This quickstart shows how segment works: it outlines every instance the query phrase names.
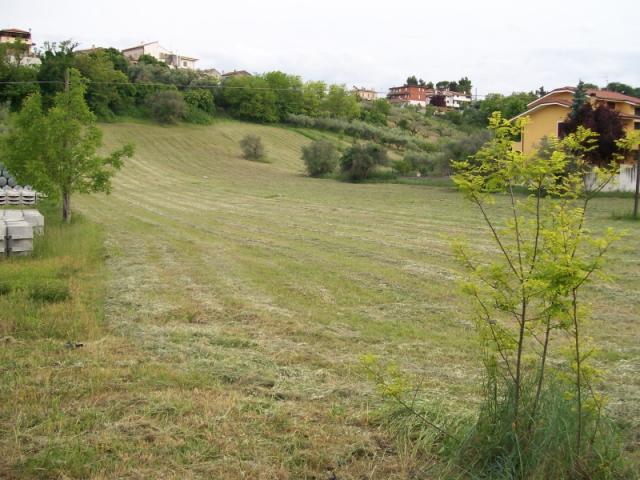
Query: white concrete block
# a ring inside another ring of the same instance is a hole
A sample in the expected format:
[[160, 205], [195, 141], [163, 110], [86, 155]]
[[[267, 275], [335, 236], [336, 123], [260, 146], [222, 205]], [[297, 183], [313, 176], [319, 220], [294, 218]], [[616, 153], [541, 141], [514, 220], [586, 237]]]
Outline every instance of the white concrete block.
[[26, 210], [22, 210], [24, 220], [32, 226], [34, 234], [44, 234], [44, 229], [45, 223], [44, 216], [37, 210], [30, 209]]

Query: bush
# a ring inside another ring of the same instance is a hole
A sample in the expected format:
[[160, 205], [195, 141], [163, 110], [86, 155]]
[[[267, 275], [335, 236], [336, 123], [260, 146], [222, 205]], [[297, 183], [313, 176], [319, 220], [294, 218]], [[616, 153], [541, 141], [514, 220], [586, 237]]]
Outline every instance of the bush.
[[302, 157], [307, 169], [309, 175], [314, 177], [331, 173], [335, 170], [338, 162], [339, 154], [334, 144], [327, 140], [318, 140], [302, 148]]
[[148, 96], [146, 103], [150, 113], [153, 118], [161, 123], [168, 124], [172, 124], [176, 123], [180, 120], [184, 119], [187, 113], [187, 106], [182, 95], [178, 91], [172, 90], [162, 90], [154, 93]]
[[388, 158], [386, 150], [382, 147], [375, 144], [370, 143], [368, 144], [355, 144], [347, 150], [341, 159], [341, 170], [353, 181], [363, 180], [367, 178], [377, 166], [383, 166], [388, 164]]
[[264, 160], [266, 153], [265, 148], [260, 137], [252, 134], [248, 134], [240, 141], [240, 145], [245, 159], [256, 161], [260, 160]]

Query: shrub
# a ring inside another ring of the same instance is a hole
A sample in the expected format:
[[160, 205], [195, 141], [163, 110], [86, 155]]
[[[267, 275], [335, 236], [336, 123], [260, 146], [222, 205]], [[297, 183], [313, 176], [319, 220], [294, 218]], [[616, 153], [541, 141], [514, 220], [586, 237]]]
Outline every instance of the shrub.
[[382, 147], [375, 144], [370, 143], [368, 144], [355, 144], [346, 151], [341, 159], [341, 170], [353, 181], [363, 180], [367, 178], [377, 166], [388, 165], [388, 158], [386, 150]]
[[321, 139], [313, 142], [307, 146], [302, 148], [302, 157], [307, 169], [308, 174], [315, 177], [333, 172], [337, 166], [339, 155], [335, 145], [329, 141]]
[[146, 103], [150, 113], [153, 118], [161, 123], [168, 124], [176, 123], [187, 115], [187, 106], [182, 95], [178, 91], [172, 90], [162, 90], [154, 93], [148, 96]]
[[266, 153], [265, 148], [260, 137], [252, 134], [248, 134], [240, 141], [240, 145], [245, 159], [256, 161], [260, 160], [264, 160]]

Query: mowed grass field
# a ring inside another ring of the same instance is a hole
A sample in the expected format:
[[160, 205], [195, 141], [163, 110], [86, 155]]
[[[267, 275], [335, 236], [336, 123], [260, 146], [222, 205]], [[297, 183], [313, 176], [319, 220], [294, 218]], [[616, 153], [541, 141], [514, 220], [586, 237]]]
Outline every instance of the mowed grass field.
[[[211, 126], [160, 127], [137, 123], [103, 125], [107, 148], [134, 141], [137, 154], [118, 175], [111, 196], [75, 197], [75, 207], [104, 231], [104, 325], [85, 331], [71, 330], [73, 337], [37, 341], [15, 330], [15, 340], [0, 347], [2, 383], [0, 414], [0, 478], [106, 478], [389, 479], [434, 478], [428, 459], [418, 458], [375, 419], [380, 400], [360, 366], [361, 355], [373, 353], [421, 380], [424, 395], [464, 412], [474, 407], [481, 378], [478, 348], [466, 300], [456, 288], [462, 272], [452, 256], [452, 239], [464, 238], [488, 256], [496, 254], [477, 212], [451, 188], [385, 184], [351, 184], [305, 177], [299, 150], [310, 138], [289, 129], [224, 121]], [[611, 221], [611, 212], [630, 208], [631, 198], [598, 199], [590, 219], [594, 228], [612, 224], [630, 232], [610, 254], [610, 281], [589, 291], [593, 318], [587, 331], [602, 347], [596, 362], [607, 371], [605, 388], [611, 413], [630, 427], [630, 449], [638, 455], [640, 437], [640, 224]], [[246, 133], [260, 134], [268, 150], [268, 164], [242, 160], [238, 143]], [[63, 348], [66, 340], [84, 343], [81, 348]]]

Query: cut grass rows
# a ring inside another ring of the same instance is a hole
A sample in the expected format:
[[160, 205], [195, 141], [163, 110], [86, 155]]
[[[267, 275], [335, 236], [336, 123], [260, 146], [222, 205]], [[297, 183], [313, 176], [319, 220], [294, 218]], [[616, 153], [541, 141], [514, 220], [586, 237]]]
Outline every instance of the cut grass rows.
[[[450, 188], [381, 184], [356, 185], [305, 178], [299, 149], [311, 140], [292, 129], [223, 122], [207, 127], [184, 126], [165, 128], [135, 123], [104, 125], [108, 148], [129, 140], [137, 144], [137, 154], [119, 175], [112, 195], [78, 198], [76, 204], [87, 217], [104, 228], [107, 274], [104, 323], [98, 335], [80, 332], [72, 338], [86, 344], [80, 349], [65, 349], [61, 337], [33, 342], [28, 335], [17, 334], [17, 342], [2, 350], [2, 370], [13, 379], [3, 391], [2, 426], [12, 434], [3, 436], [1, 447], [7, 454], [0, 466], [17, 478], [65, 475], [78, 478], [326, 478], [332, 470], [338, 478], [419, 478], [428, 461], [415, 458], [372, 420], [378, 399], [359, 364], [362, 354], [375, 353], [424, 379], [426, 394], [463, 410], [473, 407], [478, 383], [477, 349], [467, 307], [455, 284], [460, 271], [451, 254], [451, 239], [463, 236], [488, 255], [494, 253], [475, 212]], [[589, 332], [605, 346], [598, 362], [609, 371], [606, 387], [613, 415], [637, 427], [640, 416], [640, 357], [638, 316], [640, 283], [639, 226], [625, 224], [631, 234], [612, 251], [612, 281], [592, 294], [594, 317]], [[263, 136], [270, 164], [243, 161], [237, 142], [249, 132]], [[592, 219], [596, 227], [611, 224], [610, 213], [628, 203], [628, 199], [607, 198], [597, 202]]]

